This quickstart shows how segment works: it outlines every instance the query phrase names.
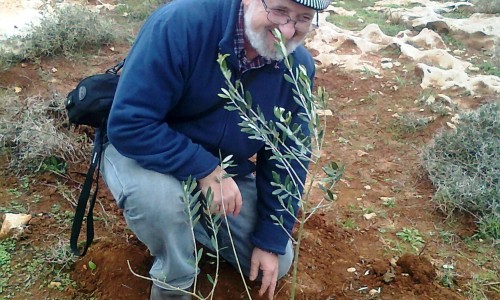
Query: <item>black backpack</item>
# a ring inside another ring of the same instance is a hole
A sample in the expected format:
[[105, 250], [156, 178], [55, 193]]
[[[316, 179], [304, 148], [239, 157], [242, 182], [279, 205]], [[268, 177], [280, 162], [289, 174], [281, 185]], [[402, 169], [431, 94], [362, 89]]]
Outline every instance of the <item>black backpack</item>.
[[[95, 128], [94, 146], [88, 171], [79, 197], [72, 225], [70, 241], [71, 250], [74, 255], [81, 256], [85, 255], [94, 238], [93, 215], [93, 211], [97, 195], [99, 184], [99, 172], [101, 155], [106, 133], [106, 124], [118, 83], [120, 75], [118, 74], [125, 61], [125, 59], [102, 74], [98, 74], [87, 77], [80, 81], [76, 87], [67, 95], [66, 106], [69, 122], [76, 125], [87, 125]], [[78, 249], [78, 240], [93, 182], [96, 169], [97, 169], [96, 186], [88, 208], [87, 219], [87, 237], [85, 245], [82, 252]]]

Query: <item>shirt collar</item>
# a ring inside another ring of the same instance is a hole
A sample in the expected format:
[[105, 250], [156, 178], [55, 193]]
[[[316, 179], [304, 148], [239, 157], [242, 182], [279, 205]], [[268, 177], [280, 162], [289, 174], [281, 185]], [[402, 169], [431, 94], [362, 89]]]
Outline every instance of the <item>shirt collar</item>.
[[238, 21], [236, 23], [236, 27], [234, 41], [234, 48], [239, 64], [239, 68], [242, 73], [248, 70], [262, 67], [273, 62], [272, 60], [263, 57], [259, 55], [257, 57], [250, 61], [246, 58], [246, 52], [244, 48], [245, 43], [244, 24], [244, 7], [242, 2], [240, 6], [238, 17]]

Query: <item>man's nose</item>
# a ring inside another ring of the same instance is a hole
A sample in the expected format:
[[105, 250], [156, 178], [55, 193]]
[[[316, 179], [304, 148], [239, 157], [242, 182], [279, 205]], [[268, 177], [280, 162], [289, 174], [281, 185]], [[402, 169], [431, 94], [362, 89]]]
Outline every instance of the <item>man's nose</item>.
[[292, 38], [295, 34], [296, 31], [295, 26], [295, 22], [291, 21], [286, 24], [282, 25], [279, 26], [279, 29], [284, 36], [286, 40], [288, 40]]

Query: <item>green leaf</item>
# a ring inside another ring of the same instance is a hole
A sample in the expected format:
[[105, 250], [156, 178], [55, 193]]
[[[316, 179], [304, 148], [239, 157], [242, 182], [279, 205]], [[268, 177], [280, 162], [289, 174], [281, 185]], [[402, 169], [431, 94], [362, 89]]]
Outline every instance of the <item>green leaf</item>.
[[94, 262], [90, 261], [89, 260], [88, 265], [91, 270], [95, 270], [97, 267], [97, 266]]
[[202, 257], [203, 253], [203, 248], [200, 248], [197, 253], [196, 263], [198, 263]]
[[207, 274], [207, 278], [209, 282], [213, 285], [215, 284], [214, 281], [214, 280], [210, 274]]

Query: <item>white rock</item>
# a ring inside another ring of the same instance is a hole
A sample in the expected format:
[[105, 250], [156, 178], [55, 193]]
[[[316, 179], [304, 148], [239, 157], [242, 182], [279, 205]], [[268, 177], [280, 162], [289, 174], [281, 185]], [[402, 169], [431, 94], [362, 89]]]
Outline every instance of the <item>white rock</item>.
[[382, 63], [381, 65], [382, 69], [392, 69], [394, 67], [393, 63], [389, 62], [385, 63]]
[[432, 95], [431, 95], [426, 99], [425, 104], [428, 105], [432, 105], [435, 101], [435, 97]]
[[439, 99], [444, 101], [449, 104], [452, 104], [452, 100], [449, 96], [442, 94], [438, 94], [435, 96]]
[[22, 233], [25, 225], [31, 220], [32, 216], [29, 214], [18, 214], [6, 213], [0, 232], [0, 239], [6, 238], [11, 235], [16, 235]]
[[328, 110], [318, 110], [317, 112], [319, 116], [333, 116], [333, 112], [331, 110], [327, 109]]
[[373, 212], [373, 213], [364, 214], [363, 217], [367, 220], [369, 220], [377, 216], [376, 213]]
[[348, 267], [347, 272], [352, 273], [356, 272], [356, 268], [352, 267], [350, 268], [349, 269]]

